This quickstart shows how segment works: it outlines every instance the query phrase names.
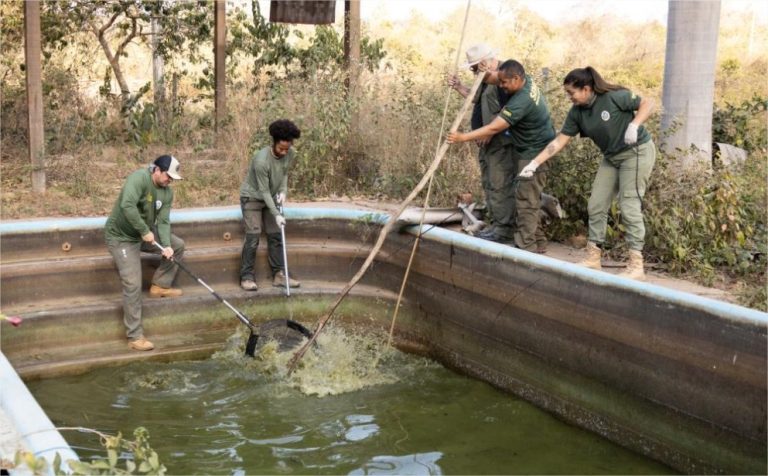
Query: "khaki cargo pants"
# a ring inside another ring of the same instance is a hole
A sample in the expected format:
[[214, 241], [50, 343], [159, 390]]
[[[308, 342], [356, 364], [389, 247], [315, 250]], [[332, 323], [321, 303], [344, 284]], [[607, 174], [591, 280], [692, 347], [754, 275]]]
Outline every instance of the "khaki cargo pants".
[[[161, 254], [160, 250], [153, 245], [145, 242], [126, 242], [107, 240], [107, 247], [113, 258], [121, 280], [123, 296], [124, 323], [128, 339], [133, 340], [143, 336], [142, 311], [142, 275], [141, 252], [156, 254]], [[171, 288], [179, 268], [174, 262], [161, 258], [161, 263], [153, 275], [152, 284], [166, 288]], [[171, 246], [174, 251], [174, 259], [183, 259], [185, 245], [184, 241], [175, 235], [171, 234]]]

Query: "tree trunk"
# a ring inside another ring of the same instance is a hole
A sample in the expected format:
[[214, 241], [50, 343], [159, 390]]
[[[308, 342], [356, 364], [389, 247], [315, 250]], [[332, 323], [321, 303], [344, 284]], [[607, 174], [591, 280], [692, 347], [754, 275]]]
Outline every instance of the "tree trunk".
[[[687, 168], [698, 163], [711, 164], [712, 144], [712, 122], [717, 45], [721, 1], [717, 0], [669, 0], [669, 6], [663, 93], [662, 138], [662, 148], [670, 153], [678, 149], [686, 151], [681, 157], [680, 168]], [[697, 152], [688, 153], [692, 145]]]

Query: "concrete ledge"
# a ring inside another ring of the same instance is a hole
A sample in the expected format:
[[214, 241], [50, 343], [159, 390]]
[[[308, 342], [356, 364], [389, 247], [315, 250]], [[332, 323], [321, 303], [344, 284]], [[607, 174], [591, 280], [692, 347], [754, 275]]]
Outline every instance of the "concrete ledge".
[[[398, 345], [433, 356], [447, 365], [527, 399], [563, 419], [688, 473], [766, 473], [766, 353], [768, 314], [619, 277], [426, 225], [406, 289], [406, 315], [398, 320]], [[78, 293], [78, 287], [65, 278], [87, 279], [88, 262], [98, 262], [96, 277], [84, 299], [110, 299], [110, 306], [92, 308], [79, 319], [93, 328], [109, 323], [110, 338], [119, 343], [119, 294], [115, 292], [118, 280], [107, 277], [109, 258], [102, 240], [97, 219], [86, 222], [61, 220], [0, 226], [3, 251], [3, 286], [22, 286], [8, 292], [22, 300], [33, 284], [45, 290], [46, 268], [55, 269], [60, 285]], [[307, 208], [289, 209], [288, 252], [292, 272], [309, 283], [293, 299], [303, 307], [310, 325], [325, 304], [360, 266], [388, 215], [356, 210]], [[194, 268], [234, 294], [239, 253], [239, 208], [185, 211], [173, 214], [175, 233], [185, 239]], [[376, 310], [348, 313], [345, 324], [388, 328], [391, 298], [399, 288], [418, 226], [411, 226], [391, 234], [362, 284], [380, 294], [371, 303]], [[203, 345], [196, 335], [211, 325], [211, 317], [174, 318], [205, 301], [200, 294], [178, 304], [148, 304], [148, 317], [162, 337], [183, 324], [187, 338], [171, 344], [179, 349]], [[51, 304], [62, 301], [63, 294], [41, 292], [24, 302], [25, 316], [37, 319], [41, 329], [64, 328], [77, 321], [72, 316], [86, 310], [84, 302], [62, 313], [51, 312]], [[254, 315], [267, 316], [282, 312], [277, 295], [259, 292], [242, 298], [250, 302]], [[2, 345], [12, 362], [26, 365], [31, 341], [13, 343], [4, 331]], [[72, 351], [50, 343], [50, 353], [28, 374], [40, 376], [56, 371], [55, 359]], [[79, 254], [61, 257], [60, 239], [78, 240]], [[114, 364], [103, 349], [90, 358], [93, 365]], [[205, 345], [216, 343], [217, 336], [209, 333]], [[221, 331], [235, 326], [229, 319]], [[34, 302], [49, 303], [37, 310]]]

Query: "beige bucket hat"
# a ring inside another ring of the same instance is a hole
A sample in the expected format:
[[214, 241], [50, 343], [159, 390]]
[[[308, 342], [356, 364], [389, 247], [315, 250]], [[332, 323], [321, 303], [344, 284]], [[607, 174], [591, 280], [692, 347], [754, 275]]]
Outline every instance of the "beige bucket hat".
[[484, 43], [480, 43], [472, 46], [466, 50], [466, 54], [467, 62], [462, 65], [462, 68], [468, 68], [484, 60], [495, 58], [498, 54], [498, 50], [494, 50], [488, 45]]

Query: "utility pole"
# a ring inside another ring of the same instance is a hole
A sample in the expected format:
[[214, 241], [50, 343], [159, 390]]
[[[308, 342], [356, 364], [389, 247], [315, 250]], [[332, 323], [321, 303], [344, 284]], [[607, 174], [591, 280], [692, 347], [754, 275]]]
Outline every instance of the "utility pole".
[[40, 1], [24, 1], [25, 41], [26, 84], [28, 107], [28, 127], [29, 131], [28, 146], [31, 167], [32, 191], [38, 193], [45, 193], [46, 186], [43, 110], [41, 76], [41, 50]]

